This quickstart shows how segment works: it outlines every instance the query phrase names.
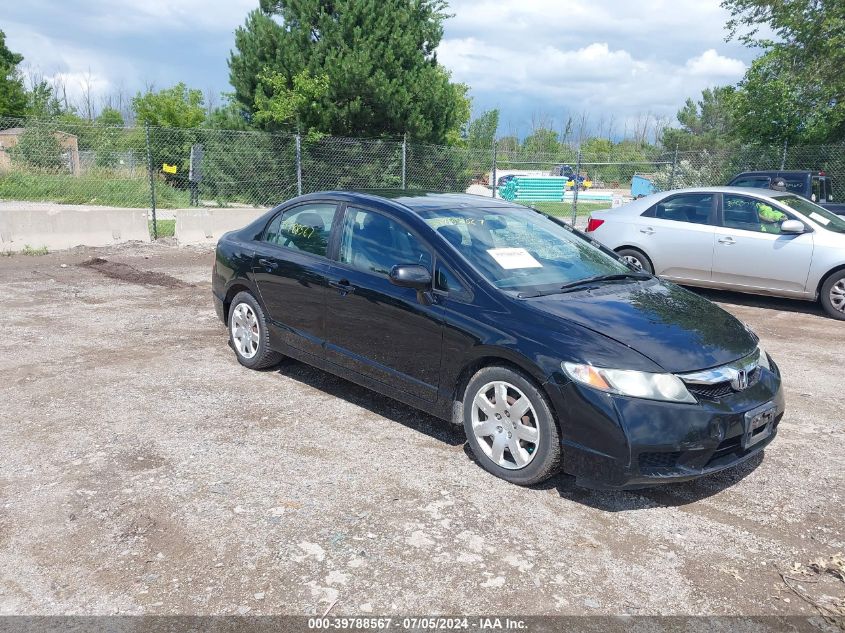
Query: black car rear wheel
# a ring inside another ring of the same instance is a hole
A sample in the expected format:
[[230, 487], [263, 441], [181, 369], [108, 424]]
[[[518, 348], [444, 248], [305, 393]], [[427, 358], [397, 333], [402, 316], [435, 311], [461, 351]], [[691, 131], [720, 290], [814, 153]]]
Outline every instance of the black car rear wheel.
[[841, 270], [831, 275], [825, 281], [822, 286], [820, 294], [820, 301], [824, 309], [831, 317], [841, 320], [845, 320], [845, 270]]
[[243, 291], [237, 294], [232, 300], [228, 315], [230, 345], [235, 352], [238, 360], [241, 364], [249, 368], [258, 370], [270, 367], [279, 363], [284, 356], [270, 349], [266, 319], [262, 309], [251, 293]]
[[559, 432], [548, 402], [532, 380], [521, 373], [505, 367], [491, 366], [480, 369], [469, 381], [464, 394], [463, 407], [465, 432], [472, 450], [482, 467], [491, 473], [512, 483], [525, 486], [542, 482], [557, 472], [560, 464], [561, 452]]

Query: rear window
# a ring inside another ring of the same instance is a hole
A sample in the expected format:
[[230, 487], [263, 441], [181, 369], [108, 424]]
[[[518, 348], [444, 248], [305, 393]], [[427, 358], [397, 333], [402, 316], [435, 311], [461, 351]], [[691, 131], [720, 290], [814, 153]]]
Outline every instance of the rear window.
[[713, 198], [713, 194], [687, 194], [677, 195], [661, 201], [657, 203], [644, 212], [642, 216], [688, 223], [707, 224], [711, 213]]

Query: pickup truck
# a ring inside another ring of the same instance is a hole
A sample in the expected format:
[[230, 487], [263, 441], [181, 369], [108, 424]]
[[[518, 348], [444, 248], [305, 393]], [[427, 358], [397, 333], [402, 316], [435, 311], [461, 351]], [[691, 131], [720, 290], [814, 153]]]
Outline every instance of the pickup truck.
[[761, 171], [745, 172], [737, 175], [729, 182], [728, 186], [748, 187], [766, 189], [771, 188], [772, 180], [776, 178], [785, 179], [787, 191], [803, 197], [838, 215], [845, 215], [845, 204], [833, 202], [832, 178], [821, 171], [795, 170], [775, 170], [773, 171]]

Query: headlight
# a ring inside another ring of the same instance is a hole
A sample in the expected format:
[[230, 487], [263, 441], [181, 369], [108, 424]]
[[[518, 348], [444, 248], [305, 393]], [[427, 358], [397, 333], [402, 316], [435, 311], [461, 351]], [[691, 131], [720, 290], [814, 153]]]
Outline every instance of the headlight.
[[759, 366], [768, 370], [771, 371], [771, 361], [769, 356], [763, 347], [758, 340], [758, 345], [759, 357], [758, 362]]
[[690, 394], [682, 380], [672, 374], [661, 374], [626, 370], [599, 368], [589, 365], [564, 362], [562, 367], [567, 375], [575, 381], [603, 391], [641, 398], [673, 402], [696, 403], [696, 399]]

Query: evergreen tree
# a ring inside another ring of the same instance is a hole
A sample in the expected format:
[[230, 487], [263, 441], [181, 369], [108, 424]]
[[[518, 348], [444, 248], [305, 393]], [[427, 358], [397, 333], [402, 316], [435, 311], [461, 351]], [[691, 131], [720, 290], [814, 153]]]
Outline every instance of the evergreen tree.
[[267, 129], [294, 129], [298, 123], [303, 129], [344, 136], [400, 137], [406, 132], [413, 139], [437, 143], [456, 141], [470, 114], [465, 85], [451, 83], [448, 72], [438, 63], [435, 51], [442, 38], [446, 4], [440, 0], [262, 0], [259, 9], [250, 13], [244, 26], [236, 31], [235, 48], [229, 59], [230, 77], [237, 100], [253, 113], [267, 109], [268, 100], [282, 101], [297, 93], [296, 78], [327, 79], [327, 89], [315, 107], [310, 107], [285, 123], [265, 116], [260, 124]]

